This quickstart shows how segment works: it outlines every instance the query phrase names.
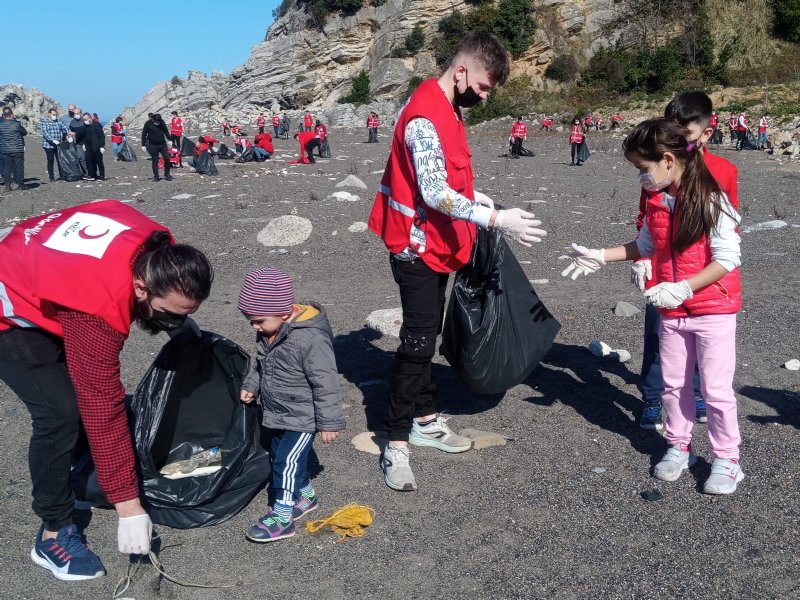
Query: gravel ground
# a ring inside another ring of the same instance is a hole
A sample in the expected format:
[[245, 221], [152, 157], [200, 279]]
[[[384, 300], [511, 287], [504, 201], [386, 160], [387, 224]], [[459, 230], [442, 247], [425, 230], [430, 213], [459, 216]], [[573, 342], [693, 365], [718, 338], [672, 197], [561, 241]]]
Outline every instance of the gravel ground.
[[[378, 145], [365, 146], [363, 131], [333, 130], [334, 159], [311, 166], [286, 166], [295, 142], [278, 141], [277, 157], [267, 163], [240, 165], [218, 160], [220, 177], [202, 178], [183, 169], [172, 182], [151, 182], [149, 163], [108, 163], [109, 180], [103, 184], [55, 183], [1, 197], [0, 224], [57, 208], [109, 196], [128, 202], [172, 228], [178, 239], [201, 247], [213, 261], [217, 276], [211, 296], [196, 316], [200, 324], [252, 349], [253, 335], [234, 305], [244, 272], [267, 263], [284, 269], [294, 277], [298, 297], [324, 303], [334, 327], [348, 429], [336, 444], [315, 446], [319, 464], [314, 481], [324, 512], [352, 501], [373, 506], [376, 518], [364, 537], [333, 545], [334, 535], [301, 533], [293, 539], [265, 546], [246, 542], [243, 529], [265, 511], [261, 495], [232, 520], [210, 529], [185, 531], [158, 527], [163, 539], [162, 561], [169, 572], [181, 579], [204, 583], [237, 583], [237, 590], [187, 589], [162, 580], [149, 568], [139, 572], [125, 597], [191, 599], [272, 597], [359, 598], [800, 598], [800, 463], [800, 374], [781, 368], [784, 361], [800, 357], [796, 297], [799, 292], [798, 165], [779, 164], [760, 153], [720, 151], [739, 167], [741, 204], [746, 225], [781, 218], [790, 224], [783, 230], [743, 234], [744, 309], [739, 316], [737, 388], [743, 441], [742, 464], [747, 476], [733, 497], [710, 497], [699, 492], [710, 468], [705, 425], [695, 427], [699, 465], [672, 485], [652, 479], [648, 472], [666, 447], [662, 438], [637, 426], [642, 405], [635, 385], [641, 357], [643, 313], [625, 319], [610, 312], [619, 299], [644, 307], [641, 294], [630, 285], [627, 265], [610, 265], [590, 278], [575, 282], [562, 278], [557, 257], [574, 241], [597, 247], [631, 240], [638, 197], [636, 174], [619, 151], [620, 138], [604, 134], [591, 136], [592, 157], [583, 168], [570, 168], [566, 134], [532, 135], [527, 144], [538, 156], [512, 161], [503, 156], [506, 132], [491, 126], [470, 131], [478, 188], [508, 206], [531, 207], [549, 232], [545, 243], [515, 250], [531, 279], [548, 279], [536, 291], [564, 326], [551, 353], [529, 380], [501, 396], [473, 396], [440, 357], [435, 360], [442, 406], [455, 430], [469, 427], [499, 432], [513, 438], [507, 445], [453, 456], [427, 449], [415, 449], [412, 462], [421, 489], [406, 495], [384, 486], [376, 457], [353, 450], [349, 438], [380, 423], [395, 342], [363, 327], [372, 310], [400, 306], [383, 246], [372, 233], [347, 231], [352, 223], [366, 220], [389, 148], [385, 135]], [[109, 598], [127, 562], [116, 550], [116, 517], [109, 511], [93, 510], [87, 536], [109, 570], [106, 578], [78, 584], [61, 583], [32, 564], [28, 555], [38, 522], [31, 510], [25, 451], [31, 423], [23, 404], [0, 383], [0, 454], [4, 507], [0, 521], [0, 598]], [[258, 243], [255, 237], [271, 218], [291, 214], [310, 218], [314, 227], [309, 240], [278, 254]], [[123, 381], [133, 391], [163, 341], [134, 331], [123, 355]], [[594, 357], [584, 348], [594, 338], [630, 351], [633, 359], [625, 365]], [[326, 199], [349, 173], [363, 179], [370, 191], [347, 189], [361, 197], [356, 203]], [[32, 139], [25, 172], [45, 179], [44, 153]], [[665, 498], [647, 503], [640, 493], [659, 489]]]

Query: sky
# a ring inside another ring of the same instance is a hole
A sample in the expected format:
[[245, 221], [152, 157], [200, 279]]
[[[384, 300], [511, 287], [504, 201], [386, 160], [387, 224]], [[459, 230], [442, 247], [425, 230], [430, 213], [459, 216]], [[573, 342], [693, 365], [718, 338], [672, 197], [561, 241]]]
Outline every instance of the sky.
[[19, 83], [26, 87], [36, 87], [65, 106], [75, 102], [83, 111], [97, 112], [103, 122], [112, 119], [126, 107], [134, 104], [159, 81], [187, 75], [188, 69], [210, 73], [217, 69], [226, 73], [247, 60], [252, 46], [262, 41], [272, 20], [272, 12], [281, 0], [82, 0], [72, 3], [50, 0], [33, 0], [29, 2], [8, 2], [2, 11], [2, 38], [4, 55], [0, 64], [0, 84]]

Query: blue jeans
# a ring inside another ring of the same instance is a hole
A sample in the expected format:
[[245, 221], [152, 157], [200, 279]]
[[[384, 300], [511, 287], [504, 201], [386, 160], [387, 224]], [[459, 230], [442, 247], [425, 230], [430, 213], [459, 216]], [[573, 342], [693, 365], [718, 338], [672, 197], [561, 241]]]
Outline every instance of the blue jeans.
[[[659, 353], [659, 331], [661, 316], [657, 308], [647, 303], [645, 311], [644, 342], [642, 366], [641, 368], [639, 389], [642, 395], [642, 400], [649, 404], [661, 404], [664, 388]], [[699, 371], [696, 363], [694, 369], [693, 385], [695, 398], [702, 398]]]
[[115, 156], [118, 156], [122, 143], [116, 143], [112, 142], [112, 150]]
[[254, 154], [258, 157], [262, 159], [266, 159], [271, 157], [270, 153], [262, 148], [253, 146], [255, 147], [253, 147]]
[[767, 145], [767, 132], [762, 132], [758, 134], [757, 146], [760, 147], [766, 147]]
[[270, 454], [273, 489], [276, 501], [286, 504], [292, 504], [299, 498], [301, 489], [310, 483], [308, 468], [308, 457], [314, 438], [315, 434], [273, 429], [269, 429], [268, 433], [270, 440]]

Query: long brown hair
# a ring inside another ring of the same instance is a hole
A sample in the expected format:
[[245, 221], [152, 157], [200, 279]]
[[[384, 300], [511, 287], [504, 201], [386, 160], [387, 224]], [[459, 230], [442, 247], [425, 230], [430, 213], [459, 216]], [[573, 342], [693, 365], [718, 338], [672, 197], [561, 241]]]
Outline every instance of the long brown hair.
[[685, 127], [671, 120], [660, 118], [644, 121], [635, 127], [623, 142], [623, 148], [626, 158], [630, 159], [632, 154], [636, 154], [646, 161], [660, 162], [666, 152], [670, 152], [683, 169], [680, 186], [677, 194], [675, 218], [678, 224], [672, 240], [672, 247], [681, 253], [705, 236], [709, 235], [723, 210], [721, 202], [722, 190], [707, 168], [700, 149], [686, 141], [690, 133]]

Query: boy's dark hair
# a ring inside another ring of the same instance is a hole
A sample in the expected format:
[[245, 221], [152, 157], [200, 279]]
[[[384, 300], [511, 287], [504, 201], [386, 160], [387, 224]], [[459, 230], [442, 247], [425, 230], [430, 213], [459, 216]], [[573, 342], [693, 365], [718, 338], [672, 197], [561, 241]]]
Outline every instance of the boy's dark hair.
[[172, 244], [171, 235], [165, 231], [154, 231], [143, 244], [143, 252], [136, 260], [133, 267], [133, 275], [144, 282], [148, 290], [153, 296], [163, 298], [172, 292], [176, 292], [192, 300], [203, 301], [209, 296], [213, 277], [213, 270], [207, 258], [200, 250], [186, 244]]
[[507, 53], [499, 39], [492, 34], [480, 32], [471, 32], [462, 38], [455, 50], [454, 57], [461, 53], [466, 54], [473, 58], [481, 61], [487, 70], [495, 85], [503, 85], [508, 78], [510, 67]]
[[691, 123], [698, 123], [704, 127], [708, 124], [713, 108], [712, 102], [708, 95], [701, 91], [691, 91], [680, 93], [671, 100], [665, 109], [664, 118], [673, 120], [685, 127]]
[[2, 112], [3, 117], [8, 117], [13, 115], [13, 112], [11, 108], [9, 107], [4, 107], [2, 111]]

